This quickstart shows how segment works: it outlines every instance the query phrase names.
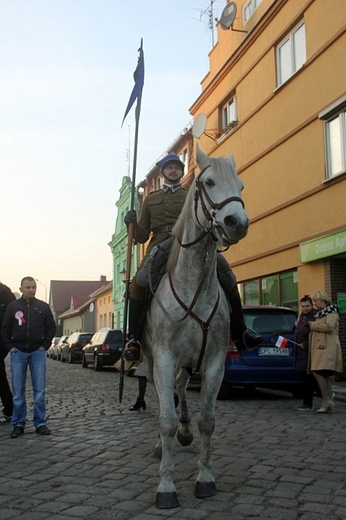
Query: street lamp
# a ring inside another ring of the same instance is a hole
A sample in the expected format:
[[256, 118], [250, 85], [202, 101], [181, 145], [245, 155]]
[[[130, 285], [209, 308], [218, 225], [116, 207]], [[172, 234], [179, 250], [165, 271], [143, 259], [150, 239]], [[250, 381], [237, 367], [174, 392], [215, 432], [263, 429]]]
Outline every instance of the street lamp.
[[45, 290], [45, 302], [47, 302], [47, 286], [42, 282], [36, 278], [35, 280], [39, 283], [44, 286]]
[[126, 281], [126, 269], [125, 271], [124, 267], [122, 271], [120, 271], [119, 275], [120, 273], [120, 277], [121, 281], [125, 283]]

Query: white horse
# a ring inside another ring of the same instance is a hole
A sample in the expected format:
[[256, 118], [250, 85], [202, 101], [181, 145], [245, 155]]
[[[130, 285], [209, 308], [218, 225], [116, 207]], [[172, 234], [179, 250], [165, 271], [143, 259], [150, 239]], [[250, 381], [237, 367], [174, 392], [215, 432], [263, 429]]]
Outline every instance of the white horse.
[[[190, 445], [193, 439], [186, 399], [186, 388], [191, 371], [199, 371], [201, 378], [200, 407], [198, 426], [201, 437], [199, 468], [194, 495], [200, 498], [216, 495], [215, 480], [211, 472], [210, 458], [211, 450], [211, 438], [215, 423], [214, 415], [216, 398], [223, 378], [225, 354], [230, 340], [230, 316], [228, 304], [217, 278], [217, 248], [227, 248], [247, 235], [248, 219], [241, 197], [243, 184], [237, 175], [233, 158], [210, 158], [197, 147], [197, 163], [201, 172], [192, 184], [183, 209], [173, 231], [175, 237], [169, 259], [166, 273], [162, 279], [147, 315], [147, 321], [142, 339], [149, 380], [153, 379], [159, 400], [159, 420], [161, 447], [160, 481], [156, 496], [156, 506], [160, 508], [171, 508], [179, 506], [174, 480], [174, 469], [172, 447], [175, 434], [182, 445]], [[180, 398], [178, 419], [174, 404], [174, 390], [175, 386]]]

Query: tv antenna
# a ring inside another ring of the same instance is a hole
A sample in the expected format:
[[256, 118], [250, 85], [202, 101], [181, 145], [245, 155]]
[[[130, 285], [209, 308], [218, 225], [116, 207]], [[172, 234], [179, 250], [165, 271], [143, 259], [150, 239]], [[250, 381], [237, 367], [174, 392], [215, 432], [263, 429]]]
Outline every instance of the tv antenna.
[[210, 3], [208, 7], [203, 10], [200, 10], [200, 16], [199, 21], [202, 21], [203, 16], [208, 15], [208, 28], [211, 29], [212, 33], [212, 45], [214, 48], [214, 22], [213, 24], [214, 18], [214, 11], [213, 6], [216, 0], [210, 0]]
[[216, 18], [215, 17], [215, 21], [219, 22], [222, 29], [225, 30], [232, 29], [233, 31], [246, 33], [249, 32], [245, 30], [235, 29], [233, 26], [234, 21], [236, 17], [237, 11], [237, 5], [233, 2], [229, 2], [225, 7], [221, 15], [220, 19]]

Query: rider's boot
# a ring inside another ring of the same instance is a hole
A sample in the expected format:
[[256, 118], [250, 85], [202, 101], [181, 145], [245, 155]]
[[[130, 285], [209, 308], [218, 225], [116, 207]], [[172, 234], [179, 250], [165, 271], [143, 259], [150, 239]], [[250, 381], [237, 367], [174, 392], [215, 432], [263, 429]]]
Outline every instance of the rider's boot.
[[247, 349], [247, 350], [251, 351], [257, 348], [265, 339], [255, 331], [247, 329], [244, 321], [244, 317], [239, 293], [236, 285], [231, 291], [229, 299], [231, 307], [231, 337], [239, 351]]
[[223, 289], [231, 307], [231, 337], [239, 350], [254, 350], [264, 341], [263, 337], [259, 335], [254, 331], [247, 329], [244, 321], [244, 317], [242, 307], [235, 276], [226, 259], [219, 253], [217, 261], [217, 267], [218, 279]]
[[141, 335], [142, 330], [143, 316], [143, 312], [145, 312], [145, 302], [141, 300], [137, 300], [130, 298], [129, 303], [129, 339], [125, 346], [124, 353], [124, 358], [128, 361], [134, 362], [140, 360], [141, 350], [141, 344], [139, 339]]

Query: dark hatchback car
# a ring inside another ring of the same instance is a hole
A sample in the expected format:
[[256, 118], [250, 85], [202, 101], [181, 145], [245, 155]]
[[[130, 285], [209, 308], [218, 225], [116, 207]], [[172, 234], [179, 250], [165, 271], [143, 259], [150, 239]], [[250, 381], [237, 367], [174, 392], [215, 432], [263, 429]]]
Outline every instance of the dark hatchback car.
[[86, 343], [88, 343], [92, 337], [94, 333], [82, 332], [75, 332], [69, 336], [67, 340], [63, 344], [61, 350], [61, 361], [68, 361], [69, 363], [73, 363], [82, 359], [82, 349]]
[[224, 379], [219, 394], [220, 399], [230, 397], [233, 386], [241, 386], [248, 389], [259, 387], [267, 387], [290, 391], [294, 396], [299, 397], [301, 393], [303, 380], [303, 373], [294, 369], [295, 353], [295, 345], [289, 341], [284, 349], [275, 346], [279, 336], [293, 340], [293, 329], [297, 314], [293, 309], [283, 307], [253, 305], [255, 306], [244, 306], [243, 309], [245, 322], [247, 327], [256, 331], [265, 339], [259, 347], [252, 351], [245, 350], [239, 351], [232, 343], [226, 355]]
[[121, 356], [123, 341], [123, 334], [121, 330], [113, 329], [102, 329], [95, 333], [88, 344], [83, 347], [82, 358], [82, 365], [85, 369], [89, 364], [93, 366], [95, 370], [100, 370], [105, 366], [110, 366], [115, 364]]

